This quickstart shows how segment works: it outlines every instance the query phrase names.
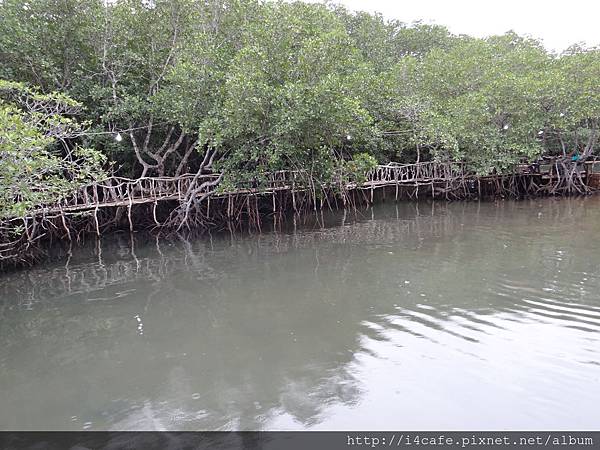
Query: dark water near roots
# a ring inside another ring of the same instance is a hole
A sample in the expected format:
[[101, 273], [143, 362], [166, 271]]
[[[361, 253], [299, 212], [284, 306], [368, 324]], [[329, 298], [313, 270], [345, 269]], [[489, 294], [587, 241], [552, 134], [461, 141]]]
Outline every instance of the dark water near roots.
[[116, 236], [75, 252], [69, 263], [49, 264], [0, 277], [0, 429], [113, 429], [205, 430], [228, 429], [598, 429], [600, 398], [600, 198], [491, 203], [411, 203], [380, 205], [358, 217], [333, 212], [319, 222], [257, 236], [221, 236], [191, 241], [153, 241], [138, 237], [132, 252], [128, 236]]

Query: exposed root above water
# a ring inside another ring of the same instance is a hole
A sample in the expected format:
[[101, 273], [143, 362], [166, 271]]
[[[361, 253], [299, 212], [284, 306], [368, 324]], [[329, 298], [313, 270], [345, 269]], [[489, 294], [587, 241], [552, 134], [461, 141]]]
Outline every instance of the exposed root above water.
[[502, 197], [522, 198], [527, 196], [587, 194], [595, 190], [598, 181], [594, 161], [579, 165], [565, 159], [557, 159], [545, 164], [517, 167], [512, 174], [479, 176], [467, 169], [462, 162], [426, 162], [415, 164], [382, 164], [370, 172], [365, 182], [335, 182], [324, 185], [300, 171], [282, 171], [271, 174], [267, 182], [259, 186], [239, 186], [233, 190], [220, 190], [224, 174], [210, 173], [215, 153], [208, 152], [195, 174], [186, 174], [175, 177], [145, 177], [137, 179], [114, 177], [81, 188], [52, 205], [42, 205], [24, 217], [6, 219], [0, 223], [0, 267], [28, 265], [43, 256], [41, 242], [55, 239], [77, 242], [87, 233], [99, 235], [114, 229], [151, 230], [161, 234], [193, 230], [249, 228], [260, 231], [265, 220], [281, 223], [287, 215], [322, 209], [353, 208], [376, 201], [429, 198], [451, 200]]

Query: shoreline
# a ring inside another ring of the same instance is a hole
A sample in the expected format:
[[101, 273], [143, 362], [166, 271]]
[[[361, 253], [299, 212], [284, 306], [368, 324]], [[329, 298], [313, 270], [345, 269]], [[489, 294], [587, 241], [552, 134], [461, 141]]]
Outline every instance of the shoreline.
[[[427, 200], [448, 202], [461, 201], [493, 201], [497, 199], [511, 199], [518, 200], [557, 197], [572, 197], [583, 196], [578, 193], [565, 194], [531, 193], [531, 186], [536, 184], [531, 182], [531, 174], [512, 174], [512, 175], [463, 178], [457, 185], [449, 186], [448, 182], [433, 180], [429, 182], [417, 183], [372, 184], [368, 186], [356, 186], [340, 193], [332, 189], [322, 189], [319, 193], [309, 189], [297, 190], [248, 190], [242, 194], [225, 194], [210, 196], [204, 201], [204, 208], [197, 212], [203, 221], [195, 226], [188, 226], [182, 230], [159, 226], [159, 220], [166, 218], [177, 208], [179, 201], [170, 198], [160, 203], [150, 202], [130, 203], [126, 211], [122, 206], [111, 206], [76, 213], [71, 216], [64, 214], [52, 217], [43, 215], [39, 223], [32, 226], [47, 231], [32, 239], [26, 239], [17, 257], [10, 261], [0, 261], [0, 274], [22, 269], [41, 263], [49, 257], [47, 249], [58, 243], [79, 246], [93, 236], [98, 239], [117, 233], [147, 233], [159, 239], [181, 236], [204, 236], [212, 232], [221, 233], [256, 232], [261, 233], [264, 229], [281, 229], [291, 220], [304, 219], [317, 212], [345, 210], [356, 212], [363, 208], [386, 202], [417, 202]], [[595, 194], [599, 190], [587, 189], [585, 196]]]

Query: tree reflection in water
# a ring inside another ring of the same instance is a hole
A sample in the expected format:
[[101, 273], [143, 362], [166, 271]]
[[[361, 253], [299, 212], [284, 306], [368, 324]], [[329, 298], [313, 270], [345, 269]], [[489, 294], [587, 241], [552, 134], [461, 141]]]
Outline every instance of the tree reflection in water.
[[[75, 251], [68, 264], [50, 263], [0, 278], [0, 403], [0, 428], [37, 429], [105, 429], [264, 429], [282, 423], [294, 429], [317, 426], [337, 404], [351, 409], [361, 401], [366, 382], [356, 376], [364, 358], [383, 358], [383, 343], [399, 360], [424, 357], [421, 341], [482, 360], [471, 345], [507, 326], [507, 321], [552, 314], [552, 306], [542, 308], [534, 302], [576, 298], [582, 312], [574, 319], [582, 330], [598, 332], [592, 288], [559, 275], [564, 268], [598, 283], [598, 269], [593, 262], [561, 256], [554, 236], [576, 225], [582, 234], [570, 244], [583, 247], [587, 227], [596, 232], [596, 220], [581, 220], [591, 214], [583, 200], [491, 203], [411, 203], [378, 206], [358, 214], [331, 213], [306, 219], [302, 225], [255, 236], [220, 235], [194, 240], [157, 240], [148, 236], [136, 236], [133, 252], [129, 236], [116, 235]], [[523, 269], [532, 266], [540, 271], [534, 279]]]

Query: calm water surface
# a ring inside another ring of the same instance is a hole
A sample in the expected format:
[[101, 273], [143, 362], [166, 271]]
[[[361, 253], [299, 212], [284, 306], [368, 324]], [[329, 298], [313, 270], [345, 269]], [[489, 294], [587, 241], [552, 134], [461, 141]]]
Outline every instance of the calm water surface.
[[0, 277], [0, 429], [89, 430], [370, 429], [598, 429], [600, 416], [600, 198], [490, 203], [411, 203], [380, 205], [357, 216], [337, 212], [288, 230], [253, 236], [220, 236], [192, 241], [156, 241], [138, 236], [132, 250], [128, 235], [116, 236], [75, 252], [68, 262], [52, 263]]

